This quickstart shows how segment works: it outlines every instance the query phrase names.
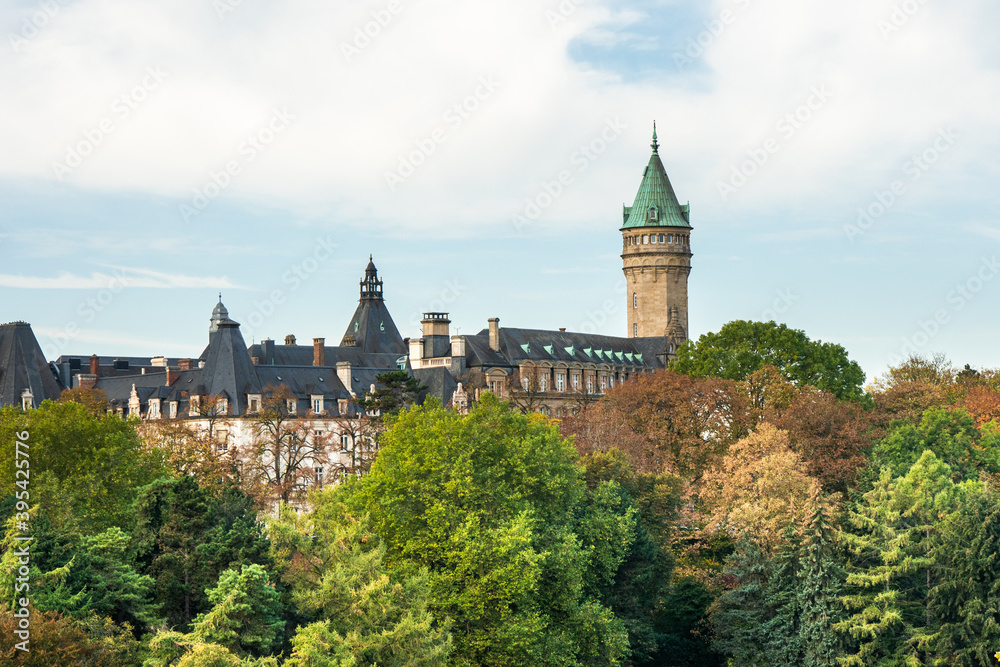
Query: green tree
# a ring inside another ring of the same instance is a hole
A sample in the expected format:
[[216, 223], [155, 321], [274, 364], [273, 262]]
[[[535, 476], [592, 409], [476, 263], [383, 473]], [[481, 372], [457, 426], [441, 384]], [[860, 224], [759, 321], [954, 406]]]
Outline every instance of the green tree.
[[383, 418], [397, 413], [408, 408], [416, 403], [421, 392], [428, 388], [422, 384], [415, 377], [402, 370], [395, 370], [376, 375], [376, 389], [357, 402], [364, 412], [375, 414]]
[[673, 556], [670, 550], [671, 524], [680, 501], [680, 479], [667, 474], [636, 473], [626, 455], [617, 448], [606, 452], [594, 452], [582, 458], [590, 503], [594, 504], [599, 488], [606, 494], [611, 493], [615, 487], [605, 486], [606, 482], [615, 482], [623, 504], [611, 515], [620, 517], [620, 509], [632, 506], [638, 511], [634, 528], [634, 538], [611, 582], [600, 587], [600, 599], [611, 608], [627, 629], [631, 651], [630, 661], [635, 665], [658, 664], [666, 657], [662, 649], [665, 637], [659, 630], [658, 619], [670, 590]]
[[215, 584], [222, 571], [245, 564], [258, 563], [270, 569], [269, 544], [249, 498], [233, 486], [214, 495], [201, 488], [192, 477], [185, 476], [178, 479], [162, 479], [142, 489], [136, 502], [134, 539], [142, 572], [154, 578], [156, 603], [168, 626], [186, 630], [195, 616], [208, 610], [210, 603], [205, 590]]
[[429, 666], [446, 664], [452, 646], [447, 623], [438, 623], [428, 610], [430, 591], [426, 569], [410, 573], [389, 570], [385, 563], [386, 546], [367, 526], [365, 517], [356, 518], [347, 511], [334, 488], [313, 496], [314, 509], [305, 516], [286, 510], [272, 527], [276, 557], [283, 567], [285, 582], [291, 586], [292, 598], [302, 613], [315, 621], [299, 628], [292, 640], [293, 653], [286, 665], [308, 667], [327, 665], [377, 665], [388, 667], [419, 664]]
[[940, 568], [935, 558], [941, 539], [941, 528], [958, 504], [962, 489], [954, 484], [950, 467], [927, 450], [904, 476], [894, 479], [887, 467], [873, 489], [864, 495], [863, 500], [847, 517], [854, 531], [843, 531], [841, 535], [854, 557], [848, 569], [847, 592], [840, 598], [852, 615], [835, 625], [836, 630], [850, 635], [857, 644], [857, 650], [843, 661], [847, 665], [890, 664], [918, 664], [929, 658], [927, 640], [936, 630], [929, 593], [936, 583]]
[[728, 560], [723, 579], [729, 583], [730, 588], [722, 593], [714, 603], [710, 612], [714, 633], [712, 644], [717, 651], [732, 657], [736, 664], [748, 667], [761, 667], [769, 664], [769, 643], [765, 628], [774, 615], [774, 609], [769, 606], [768, 586], [771, 569], [770, 560], [755, 542], [744, 535], [738, 543], [734, 552]]
[[267, 572], [258, 564], [243, 565], [241, 572], [230, 568], [222, 573], [215, 587], [206, 591], [207, 597], [214, 607], [194, 620], [192, 635], [203, 642], [223, 646], [236, 655], [242, 657], [248, 654], [263, 656], [269, 654], [284, 630], [284, 622], [281, 617], [282, 607], [279, 598], [279, 594], [269, 580]]
[[919, 425], [903, 424], [897, 427], [875, 446], [872, 456], [872, 467], [889, 466], [894, 476], [903, 476], [925, 451], [930, 451], [951, 467], [955, 481], [978, 479], [980, 472], [984, 470], [990, 473], [1000, 472], [1000, 437], [995, 429], [990, 428], [981, 431], [975, 427], [974, 421], [964, 409], [933, 408], [925, 411]]
[[42, 545], [51, 544], [54, 540], [43, 535], [37, 544], [43, 548], [39, 550], [41, 576], [35, 589], [34, 600], [39, 609], [58, 611], [80, 619], [95, 615], [112, 619], [115, 623], [126, 624], [140, 632], [155, 619], [152, 597], [153, 578], [136, 573], [129, 535], [115, 526], [94, 536], [72, 537], [69, 544], [62, 545], [60, 562], [54, 562]]
[[[588, 582], [599, 581], [601, 567], [615, 567], [599, 555], [628, 550], [634, 538], [621, 525], [588, 511], [586, 487], [575, 461], [575, 451], [549, 421], [537, 415], [522, 415], [488, 395], [466, 416], [444, 410], [436, 400], [400, 413], [384, 436], [383, 448], [370, 474], [351, 486], [347, 505], [357, 512], [369, 511], [373, 529], [384, 540], [389, 567], [429, 568], [433, 614], [454, 620], [455, 660], [490, 665], [620, 664], [628, 652], [627, 632], [609, 608], [586, 592]], [[605, 540], [617, 545], [607, 550], [587, 529], [586, 523], [604, 521], [610, 530]]]
[[843, 399], [860, 400], [865, 376], [860, 366], [849, 358], [845, 349], [839, 345], [810, 340], [803, 331], [792, 329], [783, 324], [742, 321], [737, 320], [724, 325], [718, 333], [703, 334], [697, 341], [688, 341], [678, 349], [678, 358], [670, 364], [673, 370], [696, 378], [714, 377], [744, 381], [767, 365], [774, 366], [790, 381], [799, 386], [811, 385]]
[[44, 401], [38, 409], [22, 412], [11, 407], [0, 409], [0, 489], [14, 489], [15, 432], [29, 432], [32, 497], [40, 500], [43, 513], [50, 517], [58, 528], [73, 529], [85, 534], [97, 533], [113, 526], [128, 526], [136, 491], [168, 471], [162, 452], [147, 449], [137, 434], [134, 423], [109, 414], [93, 415], [81, 403]]
[[995, 664], [993, 655], [1000, 649], [1000, 540], [1000, 497], [995, 490], [988, 488], [969, 493], [951, 521], [945, 527], [942, 540], [934, 555], [940, 566], [940, 581], [930, 593], [930, 604], [940, 617], [941, 625], [931, 644], [934, 648], [938, 663], [966, 667]]

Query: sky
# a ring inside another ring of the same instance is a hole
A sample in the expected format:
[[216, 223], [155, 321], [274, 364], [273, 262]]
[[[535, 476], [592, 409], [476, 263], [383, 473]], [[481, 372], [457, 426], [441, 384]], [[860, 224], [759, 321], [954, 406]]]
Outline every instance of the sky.
[[337, 2], [238, 0], [7, 0], [0, 13], [0, 321], [30, 321], [46, 355], [197, 356], [207, 342], [208, 322], [219, 293], [247, 339], [341, 340], [357, 302], [359, 281], [371, 253], [385, 283], [386, 302], [403, 336], [419, 336], [422, 311], [449, 311], [453, 333], [476, 333], [494, 316], [505, 326], [625, 334], [625, 285], [621, 271], [621, 205], [632, 203], [647, 161], [655, 119], [664, 163], [679, 199], [691, 204], [690, 330], [693, 338], [738, 319], [779, 321], [820, 340], [842, 344], [872, 379], [909, 354], [943, 353], [958, 366], [1000, 368], [1000, 187], [1000, 43], [995, 37], [1000, 5], [984, 0], [711, 1], [653, 0], [341, 0]]

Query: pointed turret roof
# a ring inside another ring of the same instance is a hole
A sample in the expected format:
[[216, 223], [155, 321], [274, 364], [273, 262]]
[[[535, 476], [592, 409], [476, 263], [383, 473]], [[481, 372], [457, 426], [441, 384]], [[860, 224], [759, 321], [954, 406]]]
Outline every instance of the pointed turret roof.
[[209, 395], [226, 396], [233, 404], [235, 414], [242, 414], [247, 410], [248, 394], [260, 393], [261, 385], [256, 369], [252, 362], [238, 323], [230, 319], [221, 298], [213, 313], [209, 344], [204, 353], [204, 366], [201, 370], [200, 382], [195, 391]]
[[7, 405], [22, 406], [22, 394], [27, 390], [31, 393], [33, 406], [36, 407], [45, 399], [57, 400], [61, 392], [61, 387], [45, 358], [30, 325], [24, 322], [15, 322], [0, 325], [0, 406]]
[[623, 229], [641, 227], [690, 227], [689, 216], [689, 205], [680, 205], [675, 194], [658, 153], [659, 144], [654, 121], [653, 140], [651, 145], [652, 154], [644, 172], [642, 181], [632, 207], [623, 206]]
[[359, 304], [344, 336], [342, 345], [356, 346], [366, 353], [383, 353], [406, 354], [407, 350], [400, 335], [384, 302], [383, 283], [378, 277], [377, 271], [371, 256], [363, 279], [360, 284], [360, 295]]

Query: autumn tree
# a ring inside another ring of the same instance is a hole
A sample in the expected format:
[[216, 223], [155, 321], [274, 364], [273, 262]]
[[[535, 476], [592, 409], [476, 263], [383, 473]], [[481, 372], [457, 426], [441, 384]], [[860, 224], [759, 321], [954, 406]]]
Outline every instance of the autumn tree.
[[981, 428], [987, 423], [992, 421], [1000, 424], [1000, 392], [988, 386], [977, 385], [968, 388], [961, 402], [962, 405], [974, 419], [977, 428]]
[[756, 432], [732, 445], [721, 461], [704, 475], [701, 486], [701, 496], [711, 516], [709, 527], [723, 530], [736, 537], [745, 534], [753, 535], [764, 551], [770, 554], [781, 542], [784, 529], [801, 519], [804, 508], [804, 499], [808, 497], [813, 479], [806, 472], [804, 463], [791, 449], [787, 433], [764, 423]]
[[820, 480], [827, 492], [846, 492], [854, 484], [857, 472], [867, 464], [869, 452], [872, 446], [868, 413], [854, 402], [841, 401], [832, 395], [808, 387], [797, 394], [783, 407], [773, 405], [765, 411], [764, 419], [788, 434], [790, 448], [800, 457], [808, 474]]
[[296, 409], [296, 398], [286, 386], [270, 386], [263, 387], [261, 409], [251, 416], [252, 440], [245, 458], [250, 462], [258, 476], [269, 486], [274, 497], [285, 503], [294, 498], [300, 499], [314, 478], [316, 467], [322, 467], [328, 462], [332, 436], [328, 433], [317, 434], [308, 415], [299, 414]]
[[100, 390], [91, 388], [75, 388], [63, 390], [59, 398], [59, 402], [74, 402], [83, 405], [89, 413], [95, 416], [100, 416], [107, 412], [109, 405], [109, 401], [106, 393]]
[[751, 420], [746, 398], [734, 382], [716, 379], [695, 379], [669, 370], [641, 375], [610, 390], [603, 399], [577, 417], [565, 420], [564, 432], [575, 436], [578, 449], [582, 454], [618, 447], [626, 454], [637, 472], [667, 472], [689, 479], [696, 478], [725, 451], [729, 445], [748, 433]]

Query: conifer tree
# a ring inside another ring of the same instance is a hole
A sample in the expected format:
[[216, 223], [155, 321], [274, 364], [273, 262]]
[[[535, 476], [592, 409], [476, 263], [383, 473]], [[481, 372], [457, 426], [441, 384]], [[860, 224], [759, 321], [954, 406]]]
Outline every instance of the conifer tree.
[[940, 616], [941, 626], [936, 635], [930, 638], [940, 664], [963, 666], [996, 665], [994, 654], [1000, 647], [1000, 495], [995, 490], [987, 489], [969, 493], [953, 520], [948, 525], [936, 553], [941, 569], [941, 579], [930, 595], [932, 608]]
[[834, 627], [858, 641], [858, 650], [843, 661], [847, 665], [892, 664], [919, 664], [927, 658], [927, 637], [933, 633], [934, 623], [927, 592], [934, 586], [937, 569], [934, 554], [940, 541], [940, 525], [955, 508], [958, 491], [951, 479], [952, 469], [928, 450], [919, 459], [904, 477], [893, 479], [888, 469], [883, 470], [880, 479], [848, 518], [857, 532], [845, 532], [841, 534], [856, 558], [846, 581], [853, 591], [840, 597], [845, 606], [855, 613]]

